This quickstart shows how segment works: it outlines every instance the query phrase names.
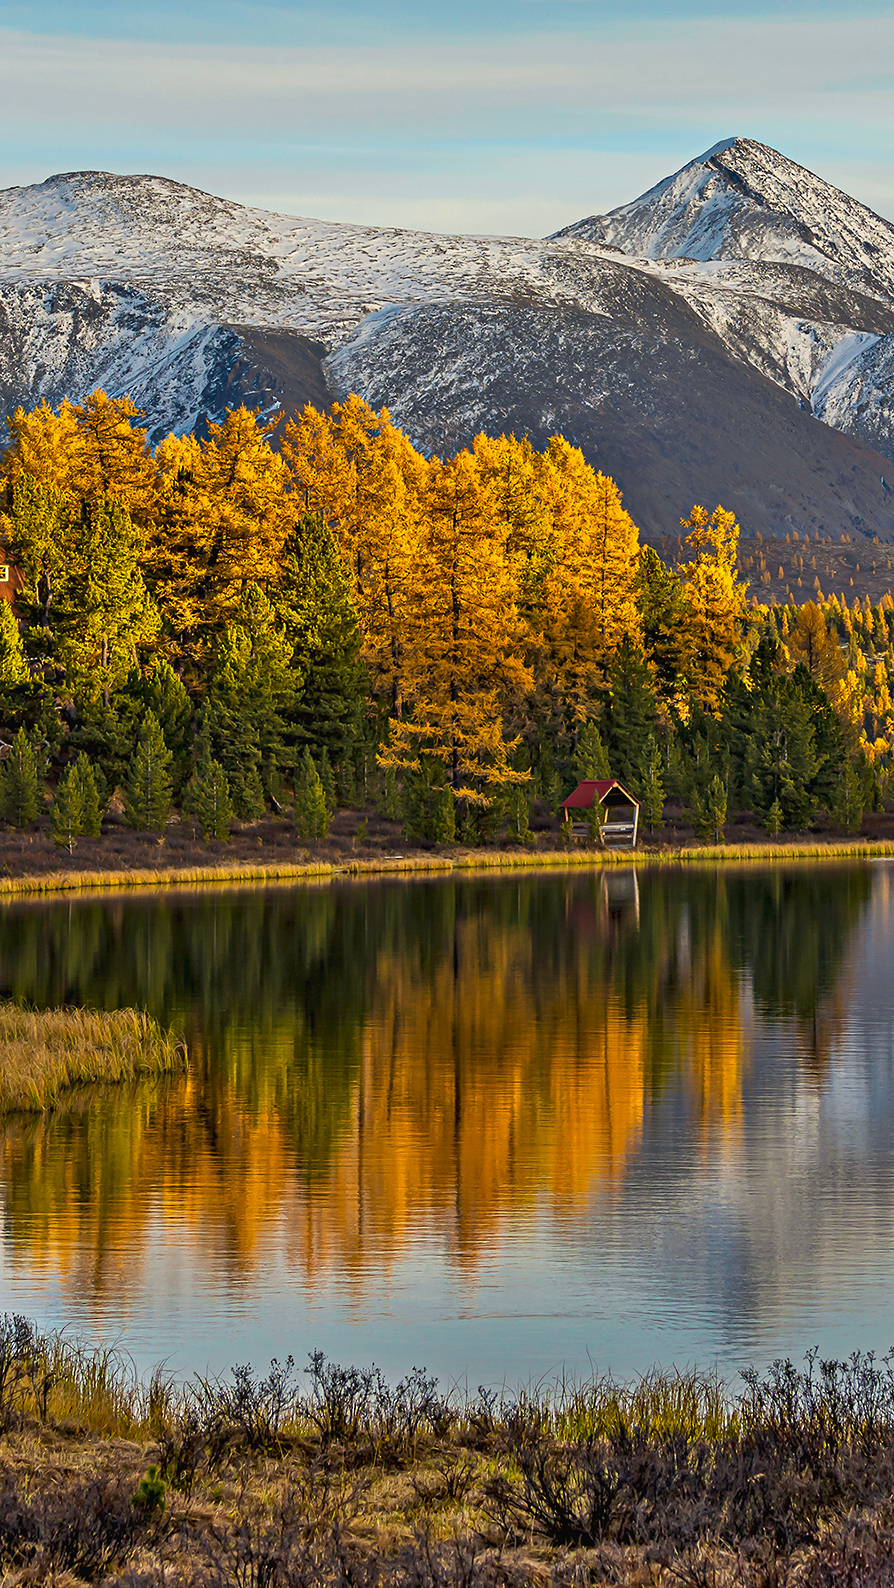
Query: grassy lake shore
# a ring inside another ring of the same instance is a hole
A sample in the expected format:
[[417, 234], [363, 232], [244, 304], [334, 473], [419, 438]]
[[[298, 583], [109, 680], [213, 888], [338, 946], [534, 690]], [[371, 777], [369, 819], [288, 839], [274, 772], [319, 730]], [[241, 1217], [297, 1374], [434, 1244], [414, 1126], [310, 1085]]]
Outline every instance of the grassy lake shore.
[[0, 1321], [0, 1579], [5, 1585], [101, 1583], [131, 1588], [193, 1588], [230, 1583], [256, 1588], [520, 1588], [524, 1585], [709, 1585], [713, 1588], [877, 1588], [890, 1583], [894, 1546], [894, 1374], [890, 1360], [858, 1355], [842, 1363], [779, 1364], [727, 1386], [708, 1374], [655, 1371], [630, 1385], [603, 1380], [538, 1387], [516, 1394], [445, 1395], [434, 1379], [417, 1369], [393, 1387], [374, 1369], [344, 1368], [315, 1353], [302, 1373], [286, 1358], [264, 1377], [242, 1367], [219, 1379], [198, 1376], [180, 1385], [158, 1372], [142, 1384], [123, 1357], [36, 1332], [24, 1318]]
[[478, 848], [415, 846], [401, 839], [397, 824], [377, 823], [380, 831], [363, 838], [357, 836], [358, 813], [340, 812], [329, 839], [312, 845], [298, 841], [289, 823], [272, 818], [239, 831], [230, 843], [206, 846], [173, 829], [162, 837], [116, 830], [97, 840], [81, 839], [73, 855], [56, 849], [47, 832], [0, 834], [0, 898], [129, 889], [330, 880], [392, 874], [459, 873], [494, 870], [575, 870], [635, 865], [639, 867], [818, 860], [875, 859], [894, 856], [894, 831], [888, 836], [888, 822], [878, 834], [845, 837], [833, 834], [786, 836], [771, 841], [757, 834], [719, 845], [695, 842], [674, 832], [645, 838], [635, 852], [604, 850], [592, 845], [563, 846], [555, 829], [541, 831], [531, 846], [504, 844]]

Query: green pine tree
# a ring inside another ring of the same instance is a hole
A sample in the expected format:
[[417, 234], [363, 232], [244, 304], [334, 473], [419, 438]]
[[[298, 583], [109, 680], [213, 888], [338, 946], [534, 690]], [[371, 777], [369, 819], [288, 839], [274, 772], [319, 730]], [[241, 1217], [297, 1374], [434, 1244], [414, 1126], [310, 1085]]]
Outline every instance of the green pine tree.
[[152, 711], [160, 724], [166, 744], [172, 755], [172, 777], [175, 799], [181, 793], [192, 770], [191, 750], [193, 705], [186, 688], [168, 661], [164, 659], [156, 659], [146, 673], [131, 680], [127, 689], [135, 698], [140, 717], [148, 710]]
[[778, 799], [774, 799], [764, 818], [763, 825], [768, 835], [774, 837], [778, 835], [782, 827], [782, 812]]
[[531, 784], [514, 784], [510, 789], [509, 800], [510, 834], [521, 843], [532, 844], [535, 840], [530, 828], [530, 802]]
[[324, 788], [309, 751], [306, 748], [299, 762], [295, 786], [295, 820], [299, 837], [309, 840], [326, 838], [329, 829], [330, 815]]
[[81, 809], [81, 832], [86, 836], [99, 838], [101, 831], [102, 809], [95, 771], [86, 755], [82, 751], [71, 771]]
[[270, 775], [284, 766], [293, 766], [293, 750], [284, 742], [288, 719], [300, 694], [302, 679], [292, 662], [292, 646], [281, 621], [264, 592], [254, 583], [245, 589], [238, 609], [215, 645], [203, 724], [214, 756], [224, 768], [234, 808], [240, 818], [250, 820], [262, 816], [266, 808], [262, 768]]
[[642, 652], [625, 636], [617, 652], [609, 672], [609, 698], [603, 717], [603, 736], [612, 776], [636, 789], [641, 783], [644, 750], [649, 735], [654, 732], [658, 717], [657, 706], [651, 676]]
[[839, 787], [833, 810], [835, 819], [849, 834], [857, 831], [861, 826], [865, 808], [864, 781], [856, 767], [848, 761], [842, 770]]
[[205, 842], [230, 840], [233, 812], [226, 775], [220, 763], [212, 759], [206, 746], [196, 770], [188, 783], [184, 800], [184, 811], [196, 818]]
[[377, 803], [378, 814], [388, 820], [399, 820], [402, 814], [400, 790], [398, 786], [396, 772], [393, 767], [389, 766], [385, 768], [384, 777]]
[[337, 808], [337, 796], [335, 775], [327, 749], [325, 744], [318, 759], [318, 770], [320, 779], [326, 798], [330, 819]]
[[433, 802], [431, 826], [431, 837], [434, 842], [441, 844], [454, 844], [456, 833], [456, 806], [452, 788], [447, 785], [438, 791]]
[[21, 634], [10, 603], [4, 599], [0, 599], [0, 685], [5, 689], [25, 683], [30, 680], [30, 674], [25, 660]]
[[608, 755], [595, 722], [588, 722], [580, 729], [574, 761], [574, 773], [579, 782], [588, 779], [606, 779], [612, 776], [609, 766]]
[[291, 648], [292, 665], [304, 684], [287, 713], [287, 726], [297, 746], [309, 745], [315, 755], [325, 747], [333, 765], [346, 766], [360, 733], [364, 706], [370, 679], [360, 657], [362, 637], [352, 579], [331, 529], [320, 515], [307, 515], [298, 522], [280, 558], [282, 577], [278, 587], [270, 590], [270, 597]]
[[55, 844], [59, 847], [67, 847], [71, 854], [75, 840], [83, 831], [83, 806], [80, 787], [75, 768], [71, 765], [61, 776], [50, 808]]
[[152, 711], [148, 711], [141, 727], [128, 781], [125, 808], [125, 817], [130, 826], [138, 830], [162, 832], [170, 811], [172, 797], [171, 754], [166, 745], [160, 724]]
[[18, 827], [22, 828], [34, 821], [37, 815], [40, 795], [37, 765], [34, 752], [23, 728], [20, 728], [14, 737], [11, 750], [3, 771], [3, 793], [4, 815]]
[[642, 814], [650, 832], [654, 832], [656, 827], [662, 825], [664, 808], [664, 793], [662, 759], [658, 742], [654, 734], [650, 734], [645, 745], [639, 791], [642, 799]]
[[725, 783], [719, 774], [715, 774], [709, 786], [705, 803], [705, 810], [710, 835], [718, 845], [724, 843], [724, 828], [727, 816], [728, 795]]

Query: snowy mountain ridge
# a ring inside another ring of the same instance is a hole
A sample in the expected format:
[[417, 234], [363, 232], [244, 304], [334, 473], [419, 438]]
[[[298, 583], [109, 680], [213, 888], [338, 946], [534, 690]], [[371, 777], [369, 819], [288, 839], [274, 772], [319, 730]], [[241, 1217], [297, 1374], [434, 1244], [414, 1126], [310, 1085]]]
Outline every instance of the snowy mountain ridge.
[[0, 407], [81, 397], [96, 386], [131, 395], [146, 410], [153, 436], [198, 425], [243, 399], [271, 414], [357, 390], [377, 406], [386, 404], [420, 445], [436, 451], [464, 444], [478, 428], [527, 430], [537, 441], [560, 429], [617, 478], [645, 529], [664, 530], [696, 499], [729, 501], [748, 529], [825, 523], [894, 539], [894, 516], [879, 477], [894, 468], [894, 226], [781, 154], [750, 139], [725, 140], [627, 206], [576, 222], [549, 239], [450, 236], [314, 221], [251, 209], [160, 177], [80, 172], [0, 193]]

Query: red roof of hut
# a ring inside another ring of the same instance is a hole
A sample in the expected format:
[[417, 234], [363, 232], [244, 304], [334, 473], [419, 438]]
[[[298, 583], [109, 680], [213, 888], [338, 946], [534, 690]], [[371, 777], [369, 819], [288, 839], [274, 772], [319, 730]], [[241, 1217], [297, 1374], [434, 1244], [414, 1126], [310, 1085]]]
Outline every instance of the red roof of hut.
[[640, 803], [616, 778], [607, 779], [585, 779], [578, 786], [562, 803], [564, 809], [574, 809], [579, 808], [592, 809], [597, 799], [601, 802], [611, 790], [616, 789], [632, 804], [638, 807]]

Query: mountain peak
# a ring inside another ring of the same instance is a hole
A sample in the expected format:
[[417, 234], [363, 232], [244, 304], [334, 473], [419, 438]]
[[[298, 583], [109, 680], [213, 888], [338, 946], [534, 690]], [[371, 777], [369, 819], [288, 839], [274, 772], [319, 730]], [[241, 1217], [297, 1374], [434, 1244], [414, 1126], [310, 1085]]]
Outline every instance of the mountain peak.
[[886, 297], [894, 286], [894, 226], [814, 173], [766, 145], [743, 136], [723, 140], [636, 199], [604, 215], [588, 217], [556, 233], [557, 237], [592, 242], [635, 257], [656, 260], [685, 258], [700, 261], [744, 260], [802, 266], [829, 278]]

